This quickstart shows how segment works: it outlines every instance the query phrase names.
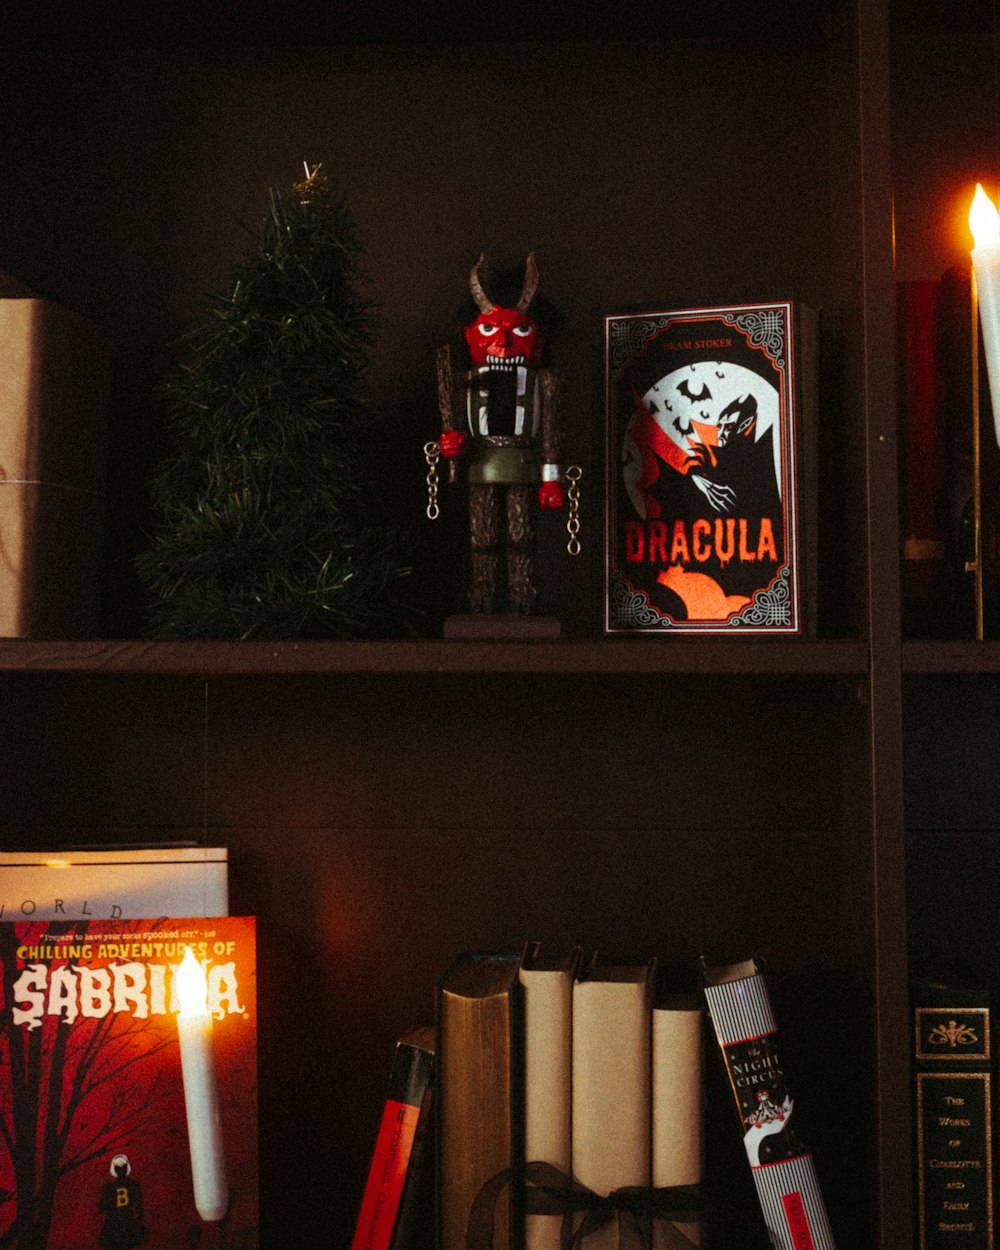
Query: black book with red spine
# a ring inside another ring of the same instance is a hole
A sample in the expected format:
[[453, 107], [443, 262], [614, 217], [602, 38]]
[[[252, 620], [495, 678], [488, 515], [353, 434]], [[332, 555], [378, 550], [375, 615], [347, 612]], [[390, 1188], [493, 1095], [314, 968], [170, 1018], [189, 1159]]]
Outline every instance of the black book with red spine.
[[422, 1166], [429, 1123], [435, 1053], [435, 1027], [427, 1025], [404, 1035], [396, 1045], [384, 1107], [353, 1239], [351, 1250], [413, 1250], [427, 1234], [432, 1219], [433, 1191], [433, 1168]]

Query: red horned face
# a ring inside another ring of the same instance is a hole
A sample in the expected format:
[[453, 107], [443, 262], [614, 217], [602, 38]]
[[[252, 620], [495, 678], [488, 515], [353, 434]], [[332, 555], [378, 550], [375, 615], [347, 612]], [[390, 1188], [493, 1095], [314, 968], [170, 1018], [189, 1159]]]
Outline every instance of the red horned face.
[[540, 360], [544, 340], [533, 320], [518, 310], [494, 306], [487, 312], [482, 312], [464, 330], [473, 364], [504, 368], [511, 368], [521, 364], [536, 366]]
[[480, 313], [464, 330], [473, 364], [509, 370], [519, 365], [538, 366], [544, 344], [542, 333], [527, 311], [537, 290], [538, 276], [533, 254], [528, 254], [524, 285], [516, 307], [510, 308], [494, 304], [484, 292], [479, 274], [483, 259], [482, 255], [470, 273], [470, 290]]

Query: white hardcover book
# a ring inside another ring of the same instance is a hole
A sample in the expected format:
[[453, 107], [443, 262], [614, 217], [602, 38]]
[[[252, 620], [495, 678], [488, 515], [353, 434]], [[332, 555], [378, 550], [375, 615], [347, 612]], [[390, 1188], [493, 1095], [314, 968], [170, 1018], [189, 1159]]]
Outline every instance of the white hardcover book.
[[202, 918], [229, 914], [227, 848], [192, 846], [147, 849], [124, 846], [110, 849], [39, 852], [0, 852], [0, 921], [116, 919], [138, 919], [164, 916]]

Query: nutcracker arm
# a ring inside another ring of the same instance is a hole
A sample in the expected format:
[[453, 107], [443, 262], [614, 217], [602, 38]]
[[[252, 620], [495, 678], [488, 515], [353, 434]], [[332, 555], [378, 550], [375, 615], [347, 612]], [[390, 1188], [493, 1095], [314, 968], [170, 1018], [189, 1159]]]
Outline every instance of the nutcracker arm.
[[546, 368], [539, 371], [540, 418], [541, 448], [544, 462], [542, 466], [542, 479], [538, 494], [539, 506], [544, 509], [560, 509], [564, 503], [564, 494], [560, 480], [561, 472], [559, 461], [562, 444], [559, 377], [553, 369]]
[[559, 375], [552, 368], [542, 368], [539, 373], [541, 447], [544, 463], [555, 468], [555, 480], [559, 478], [558, 467], [562, 450], [563, 439], [560, 386]]
[[441, 451], [449, 460], [449, 481], [454, 483], [456, 476], [455, 457], [461, 453], [461, 445], [464, 441], [464, 436], [456, 428], [454, 413], [454, 377], [451, 359], [451, 349], [448, 344], [437, 349], [437, 369], [438, 399], [442, 430]]
[[560, 480], [560, 470], [557, 464], [547, 463], [542, 465], [542, 480], [539, 488], [538, 497], [539, 507], [548, 510], [556, 510], [562, 508], [564, 501], [564, 495]]

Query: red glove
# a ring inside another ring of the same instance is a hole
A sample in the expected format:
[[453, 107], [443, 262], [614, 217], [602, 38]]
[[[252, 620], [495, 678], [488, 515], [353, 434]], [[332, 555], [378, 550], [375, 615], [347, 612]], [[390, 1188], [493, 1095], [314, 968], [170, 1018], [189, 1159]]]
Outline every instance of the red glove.
[[466, 437], [465, 433], [460, 430], [442, 431], [439, 441], [440, 454], [448, 458], [460, 457], [464, 448]]
[[540, 484], [538, 498], [539, 506], [544, 509], [556, 510], [562, 508], [564, 501], [564, 494], [561, 484], [557, 481], [545, 481]]

